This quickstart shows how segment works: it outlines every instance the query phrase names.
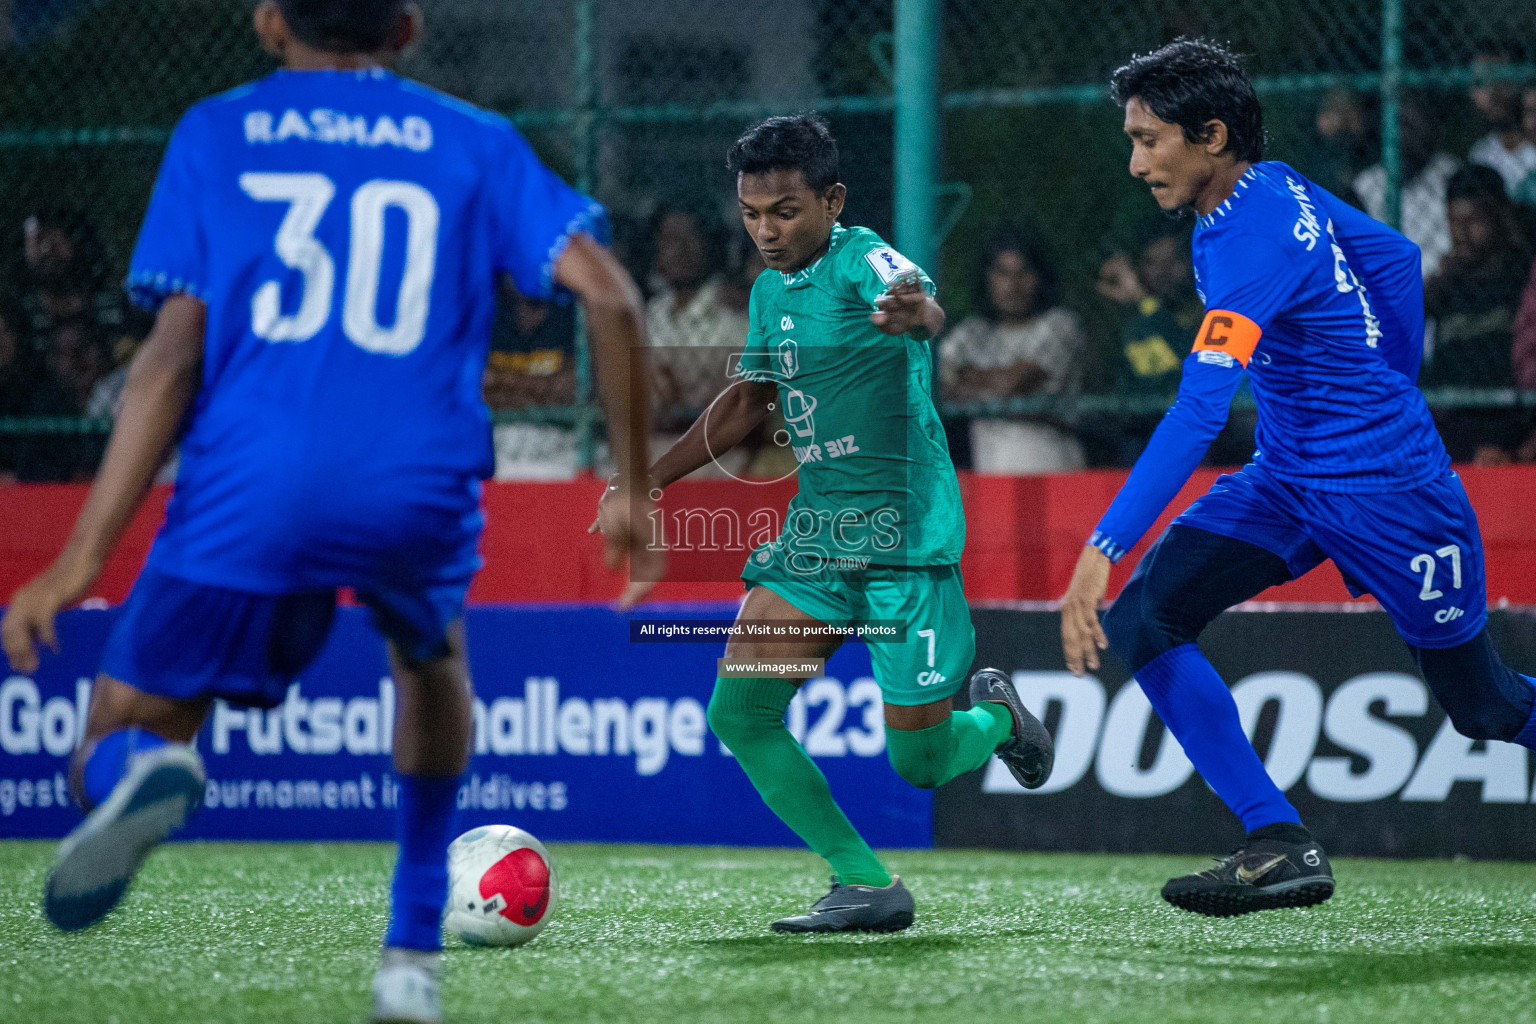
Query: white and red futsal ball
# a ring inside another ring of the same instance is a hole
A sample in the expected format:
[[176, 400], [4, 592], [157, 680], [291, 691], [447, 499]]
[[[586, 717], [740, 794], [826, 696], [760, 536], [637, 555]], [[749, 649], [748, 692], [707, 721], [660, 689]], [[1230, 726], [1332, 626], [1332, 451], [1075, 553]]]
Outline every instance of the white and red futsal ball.
[[545, 847], [530, 833], [508, 825], [490, 825], [469, 830], [453, 842], [448, 849], [449, 899], [444, 919], [444, 929], [468, 944], [480, 946], [519, 946], [531, 940], [544, 928], [554, 910], [558, 891], [555, 872]]

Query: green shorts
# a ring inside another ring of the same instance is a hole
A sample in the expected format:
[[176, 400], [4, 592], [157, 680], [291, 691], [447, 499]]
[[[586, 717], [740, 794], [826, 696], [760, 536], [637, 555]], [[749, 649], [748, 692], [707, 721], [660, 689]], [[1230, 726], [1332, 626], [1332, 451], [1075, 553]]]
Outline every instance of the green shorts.
[[771, 545], [766, 545], [752, 554], [741, 576], [748, 589], [764, 585], [799, 610], [832, 626], [849, 626], [884, 620], [900, 627], [899, 635], [889, 640], [872, 639], [868, 644], [874, 675], [886, 703], [905, 706], [928, 704], [951, 697], [965, 684], [975, 653], [975, 636], [958, 564], [921, 567], [870, 566], [864, 569], [832, 572], [808, 576], [792, 572], [780, 564]]

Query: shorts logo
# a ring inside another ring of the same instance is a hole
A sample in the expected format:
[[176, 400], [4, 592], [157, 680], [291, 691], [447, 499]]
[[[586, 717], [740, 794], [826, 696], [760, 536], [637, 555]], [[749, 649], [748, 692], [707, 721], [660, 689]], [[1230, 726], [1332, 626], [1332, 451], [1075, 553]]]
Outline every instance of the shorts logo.
[[925, 670], [918, 675], [917, 680], [919, 685], [924, 687], [938, 685], [947, 681], [947, 676], [936, 670]]
[[793, 329], [795, 325], [791, 317], [786, 315], [781, 318], [781, 330], [787, 331]]
[[1446, 624], [1454, 621], [1465, 615], [1464, 610], [1459, 608], [1449, 608], [1437, 611], [1434, 616], [1435, 621], [1440, 624]]

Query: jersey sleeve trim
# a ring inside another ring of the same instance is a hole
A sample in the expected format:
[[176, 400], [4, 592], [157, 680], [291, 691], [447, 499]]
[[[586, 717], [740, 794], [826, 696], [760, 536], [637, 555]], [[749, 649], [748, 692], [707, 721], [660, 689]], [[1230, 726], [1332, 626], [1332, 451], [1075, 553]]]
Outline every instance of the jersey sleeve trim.
[[1208, 311], [1199, 329], [1193, 351], [1201, 354], [1202, 362], [1220, 362], [1224, 360], [1207, 358], [1207, 353], [1225, 357], [1246, 368], [1251, 360], [1263, 332], [1257, 323], [1242, 314], [1228, 310], [1216, 308]]
[[1119, 563], [1127, 553], [1127, 549], [1122, 546], [1101, 530], [1095, 530], [1088, 540], [1088, 546], [1095, 548], [1107, 556], [1112, 563]]
[[573, 238], [579, 234], [588, 234], [602, 244], [607, 244], [610, 236], [610, 228], [606, 207], [594, 201], [574, 216], [551, 245], [541, 270], [539, 280], [543, 295], [563, 302], [569, 300], [569, 293], [557, 285], [554, 278], [556, 265]]
[[131, 274], [125, 281], [125, 286], [131, 302], [138, 307], [151, 312], [157, 311], [164, 301], [173, 295], [184, 294], [208, 303], [210, 297], [207, 289], [197, 282], [173, 276], [163, 271], [144, 269]]

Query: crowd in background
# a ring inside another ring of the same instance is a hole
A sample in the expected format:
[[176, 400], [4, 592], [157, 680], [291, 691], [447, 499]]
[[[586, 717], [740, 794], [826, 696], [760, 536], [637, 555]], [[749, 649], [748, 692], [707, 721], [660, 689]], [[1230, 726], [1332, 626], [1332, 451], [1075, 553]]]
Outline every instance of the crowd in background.
[[[65, 210], [42, 210], [26, 216], [12, 236], [0, 264], [7, 287], [0, 290], [0, 418], [110, 419], [115, 414], [131, 357], [148, 329], [148, 318], [131, 307], [117, 279], [109, 273], [109, 263], [94, 226], [82, 214]], [[67, 434], [0, 434], [0, 479], [55, 481], [90, 478], [105, 444], [100, 432]]]
[[[1094, 286], [1100, 310], [1071, 309], [1065, 302], [1057, 255], [1026, 224], [1001, 225], [977, 254], [972, 280], [945, 284], [951, 324], [935, 345], [937, 388], [957, 465], [987, 473], [1041, 473], [1134, 462], [1172, 397], [1203, 314], [1189, 259], [1189, 223], [1153, 216], [1138, 235], [1104, 257]], [[1536, 388], [1536, 88], [1493, 79], [1473, 87], [1468, 97], [1482, 131], [1466, 152], [1447, 151], [1426, 101], [1408, 94], [1400, 107], [1401, 227], [1423, 250], [1427, 331], [1422, 377], [1453, 459], [1488, 464], [1536, 461], [1536, 416], [1517, 405], [1487, 399]], [[129, 362], [149, 322], [127, 304], [91, 221], [75, 211], [41, 210], [25, 215], [0, 257], [0, 420], [41, 417], [109, 419], [115, 414]], [[617, 217], [615, 247], [646, 292], [655, 450], [672, 443], [729, 381], [729, 357], [746, 340], [749, 291], [764, 265], [724, 205], [661, 204], [644, 219]], [[576, 358], [577, 319], [572, 306], [529, 301], [508, 289], [495, 326], [483, 395], [500, 420], [494, 435], [498, 478], [568, 479], [591, 453], [581, 453], [573, 416], [587, 382]], [[1379, 161], [1379, 116], [1358, 93], [1329, 94], [1317, 109], [1313, 158], [1298, 170], [1380, 219], [1386, 216], [1386, 171]], [[0, 430], [0, 479], [69, 480], [89, 477], [104, 446], [100, 431], [69, 434]], [[708, 470], [717, 475], [781, 477], [795, 468], [778, 420], [771, 420], [741, 447]], [[1241, 399], [1208, 461], [1238, 464], [1252, 453], [1254, 416]], [[1100, 324], [1112, 308], [1119, 332], [1096, 339], [1085, 326], [1090, 311]], [[1483, 66], [1510, 62], [1509, 54], [1488, 46], [1476, 59]], [[1082, 401], [1084, 395], [1115, 395], [1118, 411]]]

